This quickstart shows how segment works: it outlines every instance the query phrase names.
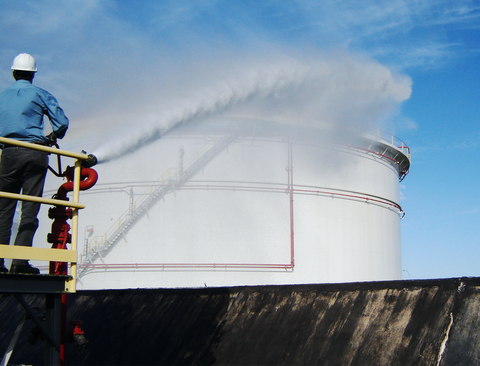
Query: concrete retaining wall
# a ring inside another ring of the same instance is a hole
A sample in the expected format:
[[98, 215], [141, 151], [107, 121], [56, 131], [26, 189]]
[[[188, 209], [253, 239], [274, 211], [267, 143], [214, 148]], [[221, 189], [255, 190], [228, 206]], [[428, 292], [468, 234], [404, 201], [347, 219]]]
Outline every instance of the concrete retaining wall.
[[[133, 290], [87, 291], [69, 295], [68, 320], [82, 320], [89, 347], [79, 355], [74, 344], [67, 344], [67, 365], [76, 365], [438, 365], [467, 365], [480, 364], [479, 330], [480, 278], [461, 278], [440, 280], [375, 282], [365, 283], [192, 289], [188, 290], [142, 289]], [[43, 364], [43, 341], [31, 346], [26, 341], [33, 323], [26, 324], [11, 360], [11, 364]], [[12, 300], [0, 315], [0, 354], [3, 355], [22, 312], [16, 301]], [[43, 307], [43, 298], [38, 296], [24, 296], [32, 306]]]

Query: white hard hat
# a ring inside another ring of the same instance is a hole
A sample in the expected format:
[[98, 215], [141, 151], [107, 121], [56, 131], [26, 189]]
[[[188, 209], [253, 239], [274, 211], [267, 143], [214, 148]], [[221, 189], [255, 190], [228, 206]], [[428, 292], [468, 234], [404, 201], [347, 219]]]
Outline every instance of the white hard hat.
[[27, 71], [36, 72], [37, 70], [35, 60], [31, 55], [26, 53], [22, 53], [15, 57], [13, 64], [11, 68], [13, 70]]

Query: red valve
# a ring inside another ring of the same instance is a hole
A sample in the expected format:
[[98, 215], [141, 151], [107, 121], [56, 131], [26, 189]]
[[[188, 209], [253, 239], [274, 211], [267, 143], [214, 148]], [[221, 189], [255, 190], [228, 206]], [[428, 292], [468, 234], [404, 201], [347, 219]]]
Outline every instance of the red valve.
[[[62, 206], [55, 206], [50, 208], [48, 214], [49, 218], [54, 220], [51, 231], [47, 236], [47, 242], [52, 243], [52, 248], [61, 249], [67, 249], [67, 244], [72, 242], [72, 238], [70, 232], [70, 225], [66, 222], [73, 217], [73, 209]], [[74, 168], [68, 166], [63, 174], [63, 175], [68, 181], [60, 186], [54, 198], [68, 201], [67, 194], [68, 192], [73, 191], [74, 185]], [[80, 184], [80, 190], [86, 190], [94, 186], [98, 178], [98, 174], [94, 169], [83, 167], [81, 167], [80, 175], [81, 179]], [[67, 263], [61, 262], [50, 262], [50, 274], [61, 275], [66, 275], [68, 271]]]
[[70, 337], [71, 341], [75, 342], [77, 346], [77, 350], [80, 352], [83, 352], [87, 346], [89, 341], [85, 338], [84, 332], [82, 328], [79, 326], [84, 323], [81, 321], [71, 321], [70, 324], [74, 325], [74, 327], [70, 334]]

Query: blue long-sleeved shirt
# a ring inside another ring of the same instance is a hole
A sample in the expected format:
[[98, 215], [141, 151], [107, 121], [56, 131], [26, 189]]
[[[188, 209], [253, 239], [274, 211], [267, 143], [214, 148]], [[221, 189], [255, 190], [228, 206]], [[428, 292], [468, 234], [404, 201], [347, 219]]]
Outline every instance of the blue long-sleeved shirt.
[[26, 80], [18, 80], [11, 86], [0, 93], [0, 136], [28, 142], [47, 142], [48, 140], [44, 133], [44, 126], [43, 115], [48, 116], [54, 135], [58, 138], [63, 138], [69, 125], [69, 121], [53, 95], [46, 91], [40, 88], [35, 86]]

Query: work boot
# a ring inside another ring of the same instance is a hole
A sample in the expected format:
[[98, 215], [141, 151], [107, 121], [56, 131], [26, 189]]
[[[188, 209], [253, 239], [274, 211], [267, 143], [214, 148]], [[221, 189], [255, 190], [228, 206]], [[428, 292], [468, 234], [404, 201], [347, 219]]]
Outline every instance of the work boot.
[[36, 274], [40, 274], [40, 270], [37, 268], [31, 266], [28, 262], [29, 261], [24, 261], [22, 262], [12, 262], [12, 264], [10, 270], [11, 273]]

